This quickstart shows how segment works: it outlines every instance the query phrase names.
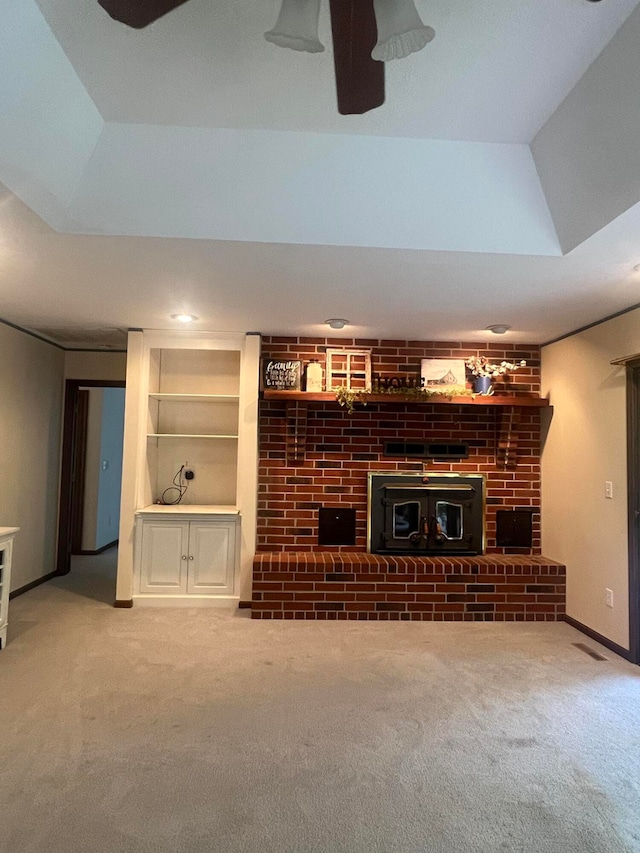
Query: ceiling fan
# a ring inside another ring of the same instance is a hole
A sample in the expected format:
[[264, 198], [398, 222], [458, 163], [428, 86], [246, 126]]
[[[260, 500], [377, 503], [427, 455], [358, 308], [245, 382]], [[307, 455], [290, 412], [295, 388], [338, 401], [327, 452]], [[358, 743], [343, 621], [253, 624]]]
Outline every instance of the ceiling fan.
[[[329, 0], [338, 107], [339, 113], [344, 115], [364, 113], [382, 105], [385, 99], [384, 62], [402, 58], [422, 48], [433, 39], [435, 32], [420, 19], [413, 0]], [[282, 0], [281, 10], [275, 25], [265, 36], [268, 41], [279, 46], [312, 53], [322, 52], [324, 48], [318, 37], [318, 24], [321, 0]], [[104, 10], [114, 19], [134, 28], [144, 28], [189, 0], [97, 0]]]

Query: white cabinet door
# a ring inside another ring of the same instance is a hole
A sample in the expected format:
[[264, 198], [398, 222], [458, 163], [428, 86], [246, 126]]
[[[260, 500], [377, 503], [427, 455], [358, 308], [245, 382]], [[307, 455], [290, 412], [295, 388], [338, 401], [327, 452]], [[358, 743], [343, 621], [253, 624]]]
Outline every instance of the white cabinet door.
[[142, 526], [142, 551], [140, 581], [140, 593], [173, 594], [186, 593], [189, 559], [188, 561], [189, 522], [145, 521]]
[[187, 592], [197, 594], [234, 594], [235, 565], [236, 523], [220, 521], [203, 523], [191, 522], [190, 531]]

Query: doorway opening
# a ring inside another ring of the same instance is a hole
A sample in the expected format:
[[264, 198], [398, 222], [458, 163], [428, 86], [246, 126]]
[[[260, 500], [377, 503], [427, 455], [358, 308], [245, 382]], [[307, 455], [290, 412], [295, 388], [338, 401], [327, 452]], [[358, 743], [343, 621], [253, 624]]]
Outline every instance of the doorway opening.
[[628, 501], [629, 585], [629, 621], [630, 661], [640, 665], [640, 359], [628, 362], [626, 367], [627, 383], [627, 467]]
[[[74, 568], [93, 566], [101, 572], [116, 562], [122, 470], [122, 457], [125, 383], [121, 381], [89, 380], [67, 380], [65, 390], [62, 461], [56, 575], [66, 575]], [[115, 594], [115, 567], [113, 573], [113, 591]]]

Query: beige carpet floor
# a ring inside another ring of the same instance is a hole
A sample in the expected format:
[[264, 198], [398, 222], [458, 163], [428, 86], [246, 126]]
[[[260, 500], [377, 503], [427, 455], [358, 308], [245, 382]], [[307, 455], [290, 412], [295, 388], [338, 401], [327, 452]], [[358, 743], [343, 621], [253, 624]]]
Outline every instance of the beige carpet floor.
[[[112, 609], [114, 551], [100, 557], [75, 561], [72, 574], [41, 586], [11, 602], [8, 645], [0, 654], [0, 850], [9, 853], [295, 853], [459, 853], [619, 853], [640, 850], [640, 671], [564, 624], [482, 624], [269, 622], [204, 609]], [[606, 661], [596, 661], [573, 644], [582, 642], [606, 655]]]

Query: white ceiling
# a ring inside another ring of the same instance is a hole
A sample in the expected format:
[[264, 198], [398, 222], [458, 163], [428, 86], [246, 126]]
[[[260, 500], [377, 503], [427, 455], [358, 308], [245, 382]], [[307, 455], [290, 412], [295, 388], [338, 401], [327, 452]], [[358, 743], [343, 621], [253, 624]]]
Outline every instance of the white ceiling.
[[[199, 316], [198, 328], [324, 335], [322, 321], [335, 315], [351, 320], [350, 337], [486, 340], [485, 326], [503, 321], [514, 327], [507, 339], [536, 343], [549, 340], [639, 302], [640, 275], [631, 269], [639, 260], [640, 194], [624, 169], [636, 173], [635, 153], [615, 158], [617, 173], [600, 182], [590, 173], [591, 211], [575, 210], [554, 197], [554, 168], [569, 181], [575, 159], [578, 184], [586, 182], [576, 147], [560, 148], [574, 114], [593, 113], [594, 91], [603, 103], [603, 80], [613, 79], [624, 52], [624, 30], [640, 26], [639, 0], [497, 0], [483, 5], [472, 0], [417, 0], [421, 18], [436, 30], [436, 39], [417, 55], [386, 65], [386, 104], [363, 116], [339, 116], [335, 100], [328, 7], [320, 14], [324, 54], [300, 54], [274, 47], [262, 38], [278, 16], [279, 0], [192, 0], [141, 32], [113, 22], [93, 0], [6, 0], [0, 12], [0, 52], [7, 64], [0, 75], [0, 178], [7, 188], [0, 198], [0, 317], [73, 346], [120, 343], [126, 327], [170, 328], [169, 315], [185, 309]], [[623, 181], [629, 192], [624, 198], [614, 183]], [[574, 221], [580, 237], [565, 236]]]
[[38, 5], [105, 121], [193, 127], [252, 128], [495, 142], [529, 142], [637, 4], [637, 0], [605, 0], [599, 5], [581, 0], [415, 0], [423, 21], [436, 29], [436, 38], [419, 53], [386, 67], [387, 98], [383, 107], [362, 116], [341, 117], [336, 110], [328, 0], [322, 0], [320, 36], [326, 52], [314, 55], [281, 49], [266, 41], [263, 34], [274, 26], [281, 0], [191, 0], [144, 30], [134, 30], [111, 21], [96, 0], [37, 0]]

